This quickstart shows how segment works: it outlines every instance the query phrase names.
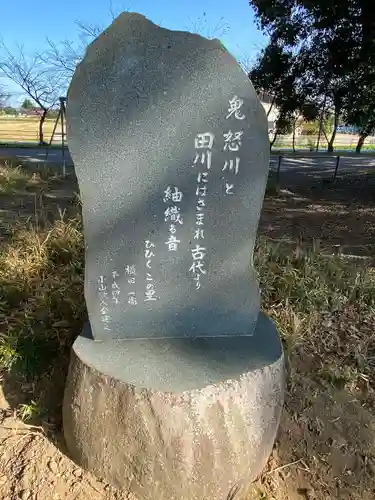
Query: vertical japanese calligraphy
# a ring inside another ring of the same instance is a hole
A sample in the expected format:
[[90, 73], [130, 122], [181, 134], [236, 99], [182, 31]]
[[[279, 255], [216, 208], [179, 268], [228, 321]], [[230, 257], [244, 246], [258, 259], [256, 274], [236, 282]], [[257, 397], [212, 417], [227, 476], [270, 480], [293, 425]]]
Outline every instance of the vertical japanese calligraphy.
[[103, 325], [103, 329], [110, 332], [110, 328], [109, 324], [111, 320], [109, 313], [108, 295], [108, 291], [104, 276], [99, 276], [98, 281], [98, 287], [100, 307], [100, 318]]
[[[159, 283], [159, 279], [169, 272], [169, 268], [183, 261], [183, 273], [187, 272], [192, 290], [200, 290], [209, 284], [209, 263], [213, 266], [211, 249], [209, 240], [212, 228], [208, 231], [209, 216], [213, 208], [211, 197], [216, 196], [218, 187], [224, 197], [236, 195], [236, 185], [241, 175], [242, 148], [245, 140], [245, 126], [244, 100], [236, 95], [231, 99], [229, 94], [226, 113], [222, 113], [221, 120], [225, 125], [221, 130], [199, 131], [192, 139], [194, 151], [188, 164], [190, 186], [183, 178], [165, 182], [159, 195], [161, 210], [157, 223], [158, 227], [149, 230], [140, 241], [141, 246], [140, 261], [126, 261], [121, 272], [110, 268], [107, 274], [98, 278], [101, 322], [105, 330], [112, 330], [122, 305], [126, 305], [128, 309], [141, 308], [143, 303], [155, 302], [161, 299], [160, 294], [164, 292], [163, 282]], [[218, 165], [218, 156], [212, 156], [217, 149], [221, 150], [222, 158]], [[160, 225], [163, 229], [163, 237], [159, 231]], [[220, 179], [217, 183], [215, 178], [219, 173]], [[187, 205], [189, 200], [193, 200], [191, 206]], [[189, 248], [184, 247], [189, 242]]]
[[[136, 266], [134, 265], [126, 265], [125, 268], [125, 274], [127, 281], [128, 284], [135, 288], [136, 282]], [[133, 307], [137, 305], [137, 301], [136, 292], [132, 289], [128, 294], [128, 298], [127, 303]]]
[[146, 270], [146, 281], [144, 302], [153, 301], [159, 300], [156, 295], [156, 291], [154, 282], [152, 274], [152, 261], [155, 256], [154, 249], [155, 251], [155, 244], [148, 240], [145, 240], [145, 248]]
[[193, 238], [196, 246], [191, 250], [192, 258], [192, 264], [189, 270], [192, 274], [198, 291], [201, 287], [201, 276], [207, 274], [206, 264], [204, 259], [207, 253], [207, 248], [204, 242], [205, 236], [204, 231], [206, 199], [208, 188], [208, 175], [212, 165], [212, 149], [214, 141], [214, 134], [210, 132], [198, 133], [195, 138], [195, 147], [196, 153], [193, 162], [193, 167], [197, 169], [196, 186], [196, 199], [197, 197], [195, 228]]
[[[225, 195], [233, 195], [234, 193], [235, 185], [233, 181], [233, 175], [237, 175], [239, 173], [240, 161], [240, 157], [238, 153], [242, 145], [243, 134], [243, 130], [237, 131], [232, 131], [231, 129], [223, 134], [224, 140], [224, 144], [223, 151], [228, 151], [228, 153], [234, 153], [225, 160], [222, 171], [232, 175], [226, 178], [224, 187]], [[242, 121], [247, 117], [240, 111], [244, 101], [235, 95], [229, 102], [228, 113], [227, 111], [226, 120], [231, 119]]]
[[169, 228], [169, 235], [168, 239], [165, 243], [168, 247], [168, 252], [175, 252], [178, 250], [178, 246], [181, 241], [176, 236], [177, 231], [176, 226], [178, 224], [183, 225], [183, 219], [180, 212], [180, 208], [177, 204], [181, 203], [183, 197], [183, 193], [176, 186], [173, 188], [169, 185], [164, 192], [163, 202], [169, 204], [164, 213], [165, 222], [170, 223]]
[[112, 272], [112, 283], [111, 287], [112, 293], [112, 302], [117, 305], [119, 304], [120, 290], [120, 288], [116, 280], [119, 276], [118, 272], [115, 270], [113, 271]]

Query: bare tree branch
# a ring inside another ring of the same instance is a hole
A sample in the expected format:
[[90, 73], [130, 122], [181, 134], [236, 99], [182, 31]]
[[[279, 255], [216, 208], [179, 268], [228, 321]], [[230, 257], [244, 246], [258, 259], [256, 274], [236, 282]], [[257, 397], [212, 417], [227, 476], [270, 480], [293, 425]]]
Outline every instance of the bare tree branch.
[[38, 56], [51, 73], [58, 75], [63, 86], [67, 88], [77, 66], [84, 56], [86, 49], [90, 42], [102, 32], [103, 28], [98, 25], [88, 25], [77, 21], [76, 24], [78, 28], [78, 36], [75, 42], [66, 39], [56, 43], [52, 40], [47, 38], [48, 49]]
[[93, 39], [100, 35], [104, 29], [103, 26], [98, 25], [94, 24], [85, 24], [77, 20], [76, 24], [80, 30], [81, 34], [85, 35]]
[[81, 60], [82, 55], [74, 45], [70, 41], [66, 40], [62, 41], [59, 46], [54, 42], [48, 38], [46, 40], [50, 49], [40, 56], [45, 63], [51, 67], [55, 71], [61, 72], [64, 74], [68, 74], [72, 75], [78, 62]]
[[10, 94], [8, 93], [7, 92], [4, 86], [0, 85], [0, 108], [3, 108], [6, 104], [9, 98], [10, 98]]
[[26, 55], [22, 46], [19, 45], [16, 52], [11, 52], [2, 39], [0, 39], [0, 74], [12, 81], [20, 87], [36, 104], [42, 111], [39, 126], [39, 140], [40, 144], [44, 144], [43, 128], [44, 121], [50, 108], [57, 103], [61, 90], [61, 76], [55, 72], [51, 72], [39, 54], [31, 57]]
[[192, 21], [191, 17], [189, 20], [191, 27], [187, 27], [186, 29], [205, 37], [210, 39], [215, 38], [221, 38], [227, 34], [230, 30], [229, 24], [224, 21], [224, 18], [220, 18], [216, 24], [214, 28], [212, 28], [208, 25], [206, 13], [204, 12], [202, 16], [196, 21]]
[[116, 17], [117, 17], [113, 8], [113, 4], [112, 0], [109, 0], [109, 13], [112, 21], [114, 21]]
[[[87, 46], [97, 37], [103, 32], [104, 26], [96, 24], [87, 24], [77, 20], [75, 23], [78, 29], [77, 37], [75, 41], [67, 40], [56, 42], [47, 37], [47, 44], [48, 48], [44, 52], [39, 54], [39, 58], [52, 74], [58, 75], [63, 87], [67, 89], [70, 81], [79, 62], [83, 59]], [[117, 17], [118, 13], [116, 13], [111, 0], [109, 0], [109, 15], [112, 21]]]

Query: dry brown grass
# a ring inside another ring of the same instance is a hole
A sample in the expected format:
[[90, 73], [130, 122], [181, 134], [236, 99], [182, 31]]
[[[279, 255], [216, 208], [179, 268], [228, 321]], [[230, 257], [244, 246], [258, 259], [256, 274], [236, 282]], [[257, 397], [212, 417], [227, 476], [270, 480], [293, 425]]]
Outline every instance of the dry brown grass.
[[82, 274], [83, 264], [83, 246], [80, 219], [58, 220], [48, 229], [36, 231], [34, 227], [16, 230], [9, 244], [4, 247], [0, 255], [0, 296], [4, 298], [0, 304], [0, 319], [4, 333], [0, 341], [0, 365], [7, 369], [17, 368], [27, 376], [36, 376], [45, 368], [49, 369], [54, 358], [72, 343], [75, 328], [79, 325], [84, 309]]
[[320, 252], [301, 248], [298, 244], [292, 251], [290, 245], [272, 244], [266, 239], [260, 238], [256, 257], [261, 279], [263, 307], [276, 323], [281, 334], [287, 359], [288, 384], [284, 411], [278, 440], [266, 472], [254, 486], [248, 500], [324, 500], [328, 499], [371, 500], [375, 497], [375, 331], [375, 270], [365, 262], [322, 255]]
[[311, 249], [304, 249], [297, 246], [291, 251], [290, 246], [271, 243], [266, 239], [259, 239], [256, 260], [261, 280], [263, 308], [275, 321], [282, 336], [286, 351], [291, 357], [296, 356], [311, 360], [315, 367], [310, 377], [320, 381], [326, 380], [334, 386], [347, 389], [352, 392], [363, 385], [363, 380], [367, 381], [368, 395], [374, 396], [375, 384], [374, 362], [375, 332], [370, 331], [375, 319], [375, 269], [365, 261], [355, 261], [336, 256], [327, 256]]
[[[69, 349], [72, 339], [72, 331], [80, 320], [84, 307], [82, 274], [83, 270], [83, 240], [80, 213], [66, 221], [63, 210], [59, 212], [59, 217], [50, 222], [47, 217], [42, 217], [37, 206], [31, 203], [35, 211], [22, 220], [13, 222], [0, 249], [0, 339], [0, 367], [9, 370], [15, 368], [27, 376], [34, 376], [43, 367], [51, 365], [54, 357], [59, 355], [65, 348]], [[43, 173], [30, 172], [21, 168], [3, 164], [0, 168], [0, 192], [8, 199], [10, 194], [16, 197], [23, 193], [36, 199], [36, 194], [43, 198], [43, 192], [56, 177]], [[5, 221], [1, 220], [1, 226], [6, 227]], [[19, 199], [24, 203], [22, 195]]]
[[[39, 143], [38, 135], [39, 119], [38, 117], [12, 118], [5, 116], [0, 116], [0, 142], [10, 143], [12, 142]], [[49, 141], [53, 130], [54, 120], [47, 119], [44, 124], [44, 140], [48, 142]]]
[[50, 175], [46, 172], [35, 172], [31, 173], [26, 171], [20, 166], [15, 166], [10, 162], [4, 161], [6, 162], [0, 164], [0, 194], [10, 194], [29, 189], [38, 188], [39, 190], [48, 186], [48, 182]]

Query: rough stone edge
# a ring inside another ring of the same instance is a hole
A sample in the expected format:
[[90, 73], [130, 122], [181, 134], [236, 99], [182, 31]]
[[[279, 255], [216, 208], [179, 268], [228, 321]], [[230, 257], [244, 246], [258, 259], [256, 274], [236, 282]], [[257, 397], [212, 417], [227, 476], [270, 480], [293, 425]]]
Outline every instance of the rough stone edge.
[[[228, 492], [228, 467], [225, 467], [227, 476], [219, 483], [221, 478], [217, 474], [205, 483], [203, 492], [199, 483], [194, 483], [194, 476], [191, 484], [181, 484], [180, 490], [173, 480], [169, 485], [164, 483], [154, 492], [155, 482], [147, 483], [153, 476], [166, 470], [167, 456], [154, 465], [152, 474], [150, 468], [154, 460], [149, 461], [144, 468], [143, 461], [147, 462], [147, 453], [143, 452], [142, 461], [132, 468], [140, 467], [144, 472], [143, 487], [123, 462], [118, 470], [109, 455], [106, 463], [106, 451], [101, 444], [96, 452], [94, 445], [98, 443], [103, 412], [98, 411], [98, 399], [102, 398], [104, 404], [107, 421], [118, 422], [115, 432], [127, 426], [118, 410], [128, 403], [128, 410], [134, 410], [133, 421], [137, 421], [142, 415], [144, 426], [146, 420], [141, 413], [145, 411], [151, 419], [152, 426], [147, 429], [151, 434], [142, 438], [142, 430], [138, 432], [136, 439], [123, 432], [120, 436], [123, 442], [130, 439], [132, 443], [140, 439], [142, 445], [153, 440], [158, 433], [158, 445], [162, 451], [166, 444], [162, 436], [164, 431], [161, 418], [165, 416], [165, 408], [176, 402], [187, 403], [192, 407], [211, 398], [218, 400], [218, 396], [238, 394], [238, 387], [242, 385], [243, 395], [246, 395], [246, 382], [251, 384], [255, 382], [262, 387], [261, 380], [266, 381], [276, 396], [276, 403], [267, 409], [273, 413], [274, 417], [262, 434], [258, 448], [262, 448], [261, 456], [257, 451], [248, 470], [239, 471], [239, 465], [235, 463], [231, 475], [231, 487], [240, 489], [234, 498], [238, 499], [242, 498], [251, 482], [257, 478], [266, 464], [273, 447], [279, 426], [285, 391], [285, 361], [283, 352], [278, 360], [271, 365], [245, 374], [238, 380], [227, 380], [219, 384], [209, 386], [177, 395], [140, 389], [102, 374], [82, 362], [73, 350], [64, 400], [63, 416], [65, 438], [73, 460], [115, 486], [129, 490], [141, 499], [156, 500], [158, 492], [163, 491], [161, 498], [172, 498], [176, 500], [201, 500], [203, 493], [205, 500], [227, 499]], [[199, 410], [197, 410], [196, 421], [190, 424], [190, 431], [199, 421]], [[107, 437], [102, 435], [104, 446], [108, 448]], [[107, 388], [108, 392], [103, 400], [103, 387]], [[96, 426], [89, 425], [97, 416]], [[179, 421], [187, 414], [183, 409]], [[167, 474], [179, 473], [169, 469]], [[248, 449], [253, 446], [250, 439]], [[87, 408], [82, 408], [82, 400]], [[250, 408], [248, 417], [252, 418]], [[271, 384], [271, 379], [277, 382]], [[116, 444], [119, 438], [114, 438]], [[121, 396], [113, 398], [116, 394]]]

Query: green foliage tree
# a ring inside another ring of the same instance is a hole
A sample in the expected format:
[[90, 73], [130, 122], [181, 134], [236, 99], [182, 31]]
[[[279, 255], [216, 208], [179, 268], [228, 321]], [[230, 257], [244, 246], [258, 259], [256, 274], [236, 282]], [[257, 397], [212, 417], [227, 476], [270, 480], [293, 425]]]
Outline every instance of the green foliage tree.
[[368, 64], [358, 70], [357, 77], [353, 82], [351, 95], [343, 117], [346, 124], [355, 126], [359, 128], [359, 138], [356, 149], [356, 153], [360, 153], [365, 141], [368, 136], [375, 133], [375, 65]]
[[[279, 71], [280, 65], [275, 61], [271, 62], [265, 56], [270, 47], [277, 45], [280, 58], [293, 56], [295, 87], [300, 95], [306, 96], [318, 111], [320, 119], [319, 135], [328, 133], [323, 126], [323, 120], [332, 119], [332, 130], [327, 138], [328, 150], [332, 151], [339, 121], [343, 116], [352, 121], [364, 121], [353, 110], [353, 106], [360, 107], [363, 113], [367, 114], [365, 102], [358, 97], [371, 85], [372, 72], [367, 69], [375, 67], [375, 10], [371, 8], [366, 0], [277, 0], [250, 0], [250, 4], [254, 9], [260, 27], [270, 38], [269, 46], [264, 51], [262, 63], [258, 69], [258, 80], [255, 84], [272, 86], [272, 82], [278, 82], [274, 85], [277, 101], [279, 93], [284, 91], [284, 86], [290, 83], [286, 80], [282, 81], [280, 87]], [[352, 92], [356, 86], [358, 91]]]
[[22, 108], [27, 109], [31, 109], [35, 107], [35, 105], [32, 101], [31, 99], [25, 98], [21, 106]]
[[0, 85], [0, 109], [2, 109], [3, 111], [7, 104], [7, 102], [10, 97], [9, 93], [8, 93], [4, 87]]
[[302, 118], [308, 120], [313, 120], [317, 115], [317, 109], [315, 105], [309, 98], [300, 84], [299, 71], [299, 61], [292, 51], [285, 50], [275, 42], [272, 41], [260, 54], [254, 66], [250, 72], [249, 77], [257, 90], [269, 93], [272, 97], [272, 102], [268, 113], [270, 113], [272, 106], [276, 106], [278, 110], [278, 117], [276, 121], [274, 137], [271, 141], [271, 149], [279, 134], [289, 134], [293, 132], [293, 150], [295, 147], [295, 132], [297, 121]]
[[[318, 135], [321, 124], [319, 119], [309, 121], [305, 121], [301, 123], [302, 135], [312, 136], [316, 136]], [[322, 124], [322, 128], [326, 134], [332, 133], [333, 125], [333, 119], [331, 115], [329, 118], [325, 117]]]
[[15, 115], [17, 114], [17, 110], [14, 108], [10, 106], [6, 106], [2, 108], [2, 112], [6, 115]]
[[292, 69], [293, 60], [292, 55], [283, 51], [276, 43], [270, 43], [266, 48], [262, 50], [249, 74], [250, 79], [257, 90], [265, 92], [272, 96], [272, 100], [271, 105], [268, 111], [268, 116], [274, 105], [276, 100], [281, 101], [282, 95], [290, 81], [293, 80]]

